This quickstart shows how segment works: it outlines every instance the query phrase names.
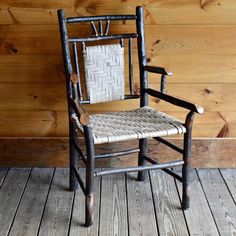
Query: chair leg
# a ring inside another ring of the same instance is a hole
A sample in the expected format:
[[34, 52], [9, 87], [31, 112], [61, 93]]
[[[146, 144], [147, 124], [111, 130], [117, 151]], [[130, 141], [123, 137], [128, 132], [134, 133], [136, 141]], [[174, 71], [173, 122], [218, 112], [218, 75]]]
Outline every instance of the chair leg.
[[184, 151], [183, 156], [184, 164], [182, 168], [183, 187], [182, 190], [182, 209], [185, 210], [189, 208], [190, 202], [190, 195], [189, 176], [190, 161], [191, 153], [191, 130], [188, 130], [184, 135]]
[[73, 124], [70, 121], [69, 128], [69, 151], [70, 161], [69, 159], [70, 164], [70, 168], [69, 185], [69, 190], [72, 191], [76, 191], [78, 188], [78, 183], [76, 177], [72, 168], [73, 164], [75, 166], [77, 166], [77, 159], [78, 155], [77, 151], [74, 146], [73, 143], [73, 142], [77, 142], [77, 135]]
[[94, 178], [95, 158], [95, 153], [93, 139], [91, 134], [91, 130], [88, 128], [84, 128], [86, 139], [87, 160], [86, 173], [86, 187], [85, 206], [85, 226], [88, 227], [92, 225], [93, 223], [94, 200]]
[[[140, 148], [138, 159], [138, 165], [141, 166], [145, 165], [146, 162], [144, 158], [142, 158], [146, 155], [147, 151], [147, 139], [140, 139], [139, 142], [139, 150]], [[147, 175], [147, 171], [142, 171], [138, 172], [138, 179], [139, 181], [143, 181], [145, 180]]]

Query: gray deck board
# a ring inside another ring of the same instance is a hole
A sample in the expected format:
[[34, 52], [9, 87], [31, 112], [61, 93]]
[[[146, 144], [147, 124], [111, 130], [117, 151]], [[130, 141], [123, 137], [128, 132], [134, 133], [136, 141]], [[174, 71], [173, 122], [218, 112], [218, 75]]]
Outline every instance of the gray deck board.
[[[89, 228], [84, 227], [84, 219], [85, 211], [84, 206], [85, 200], [82, 190], [78, 189], [75, 193], [68, 190], [69, 170], [65, 168], [50, 169], [30, 168], [16, 168], [0, 169], [0, 236], [15, 235], [40, 235], [101, 236], [111, 235], [132, 236], [178, 235], [183, 236], [207, 235], [214, 236], [220, 235], [227, 236], [236, 236], [236, 169], [208, 169], [192, 170], [190, 176], [191, 196], [190, 209], [183, 212], [180, 206], [182, 184], [160, 170], [150, 171], [148, 178], [145, 182], [136, 181], [137, 173], [132, 173], [106, 176], [95, 178], [95, 206], [94, 225]], [[80, 169], [83, 174], [86, 170]]]
[[3, 236], [7, 235], [11, 226], [12, 221], [13, 222], [16, 211], [26, 184], [30, 173], [30, 169], [19, 169], [14, 168], [10, 169], [3, 183], [2, 184], [0, 191], [0, 235]]
[[[156, 211], [158, 226], [160, 236], [169, 235], [183, 236], [188, 235], [187, 225], [185, 221], [183, 212], [180, 208], [180, 201], [173, 177], [170, 176], [160, 170], [156, 170], [154, 171], [150, 171], [150, 177], [151, 181], [155, 207]], [[178, 222], [178, 224], [175, 223]]]
[[[202, 236], [206, 235], [210, 235], [215, 236], [219, 235], [213, 218], [209, 207], [202, 188], [196, 172], [197, 171], [193, 170], [190, 173], [190, 179], [191, 185], [190, 183], [191, 188], [190, 197], [191, 200], [189, 209], [184, 211], [190, 234], [191, 235], [195, 236], [196, 235], [202, 235]], [[178, 188], [179, 194], [182, 198], [182, 184], [178, 181], [176, 181]]]
[[234, 201], [236, 205], [236, 169], [221, 169], [220, 171], [223, 177], [230, 192], [234, 200]]
[[212, 212], [219, 231], [220, 235], [227, 236], [229, 235], [234, 236], [236, 235], [236, 206], [232, 198], [218, 169], [203, 169], [197, 170], [207, 199]]
[[129, 236], [145, 236], [158, 235], [157, 227], [156, 223], [155, 214], [150, 183], [149, 176], [145, 182], [136, 181], [137, 173], [128, 173], [127, 176], [127, 184], [128, 206], [128, 210], [129, 232]]
[[7, 174], [8, 170], [7, 168], [1, 168], [0, 171], [0, 189], [1, 187], [3, 182]]
[[49, 235], [47, 236], [60, 235], [67, 235], [69, 228], [70, 219], [71, 215], [72, 205], [74, 194], [74, 192], [69, 191], [68, 184], [69, 174], [69, 170], [64, 168], [57, 168], [55, 172], [53, 180], [44, 211], [40, 228], [39, 232], [39, 236], [44, 236]]
[[37, 234], [45, 203], [53, 173], [53, 169], [33, 168], [28, 182], [23, 195], [11, 229], [9, 235], [20, 235], [25, 236], [29, 235], [29, 236]]
[[124, 236], [128, 235], [127, 212], [126, 190], [125, 179], [125, 174], [120, 174], [118, 175], [113, 175], [103, 176], [102, 179], [101, 205], [100, 218], [100, 235], [107, 236], [120, 235]]
[[[69, 236], [79, 236], [77, 235], [85, 236], [97, 236], [98, 234], [99, 220], [100, 198], [100, 179], [102, 178], [95, 178], [95, 197], [94, 218], [94, 222], [92, 226], [88, 228], [84, 227], [85, 221], [85, 197], [81, 189], [77, 189], [74, 200], [72, 216], [71, 220]], [[80, 171], [83, 181], [85, 178], [85, 173], [84, 169], [81, 169]]]

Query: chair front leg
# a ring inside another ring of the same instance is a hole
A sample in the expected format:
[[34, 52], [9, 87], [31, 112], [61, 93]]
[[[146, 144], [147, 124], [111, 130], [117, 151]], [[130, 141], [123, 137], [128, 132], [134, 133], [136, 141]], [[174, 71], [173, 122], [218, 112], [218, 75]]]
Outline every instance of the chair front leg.
[[195, 113], [191, 112], [187, 115], [185, 124], [186, 128], [186, 132], [184, 135], [184, 149], [183, 156], [184, 164], [182, 168], [182, 176], [183, 180], [182, 193], [182, 209], [185, 210], [189, 208], [190, 202], [190, 193], [189, 178], [190, 160], [191, 156], [191, 152], [192, 132], [192, 123], [194, 118], [194, 114]]
[[92, 225], [93, 223], [94, 200], [94, 178], [95, 158], [95, 151], [93, 139], [92, 134], [90, 127], [84, 127], [84, 131], [86, 144], [87, 156], [86, 176], [86, 187], [85, 206], [85, 226], [88, 227]]
[[77, 136], [75, 128], [73, 123], [71, 122], [69, 122], [69, 158], [70, 156], [69, 163], [70, 172], [69, 181], [69, 190], [72, 191], [76, 191], [78, 188], [78, 183], [72, 167], [73, 166], [77, 166], [77, 162], [78, 154], [76, 148], [75, 150], [74, 142], [78, 143], [77, 142]]
[[[139, 142], [139, 150], [140, 148], [138, 159], [138, 165], [141, 166], [145, 165], [146, 161], [144, 158], [145, 154], [146, 156], [147, 150], [147, 139], [140, 139]], [[147, 171], [142, 171], [138, 172], [138, 179], [139, 181], [143, 181], [145, 180], [147, 175]]]

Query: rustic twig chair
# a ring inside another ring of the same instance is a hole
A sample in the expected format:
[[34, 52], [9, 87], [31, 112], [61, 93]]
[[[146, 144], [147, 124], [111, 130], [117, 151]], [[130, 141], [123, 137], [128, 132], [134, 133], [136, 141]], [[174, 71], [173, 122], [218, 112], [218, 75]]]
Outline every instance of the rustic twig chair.
[[[136, 171], [138, 172], [138, 180], [143, 181], [148, 170], [161, 169], [183, 183], [182, 198], [182, 207], [184, 210], [189, 208], [189, 187], [188, 183], [189, 175], [189, 165], [191, 150], [191, 136], [192, 124], [195, 113], [203, 113], [203, 108], [195, 104], [166, 94], [166, 77], [172, 74], [164, 68], [151, 66], [147, 65], [144, 36], [144, 20], [142, 7], [136, 7], [136, 15], [115, 15], [80, 17], [73, 17], [65, 18], [63, 10], [58, 10], [58, 14], [66, 77], [69, 123], [70, 165], [70, 190], [75, 191], [79, 183], [86, 197], [85, 208], [85, 225], [90, 226], [93, 222], [94, 194], [94, 178], [103, 175]], [[140, 97], [140, 108], [135, 110], [88, 115], [82, 104], [98, 103], [126, 99], [136, 99]], [[183, 155], [183, 159], [181, 160], [163, 163], [159, 163], [155, 160], [147, 156], [147, 138], [152, 138], [168, 146]], [[127, 155], [138, 151], [138, 167], [117, 168], [97, 171], [95, 168], [95, 160], [100, 158]], [[148, 95], [189, 110], [184, 123], [175, 118], [163, 113], [148, 107]], [[139, 139], [139, 149], [134, 149], [124, 150], [119, 152], [101, 155], [95, 155], [95, 144], [107, 143], [130, 140], [133, 139]], [[67, 24], [81, 23], [90, 22], [94, 35], [86, 38], [68, 38]], [[134, 94], [133, 83], [132, 39], [137, 39], [138, 54], [140, 78], [140, 95]], [[118, 34], [109, 34], [109, 26], [111, 21], [123, 21], [125, 20], [136, 21], [136, 32], [132, 33]], [[124, 40], [128, 40], [129, 68], [129, 95], [124, 95]], [[77, 46], [80, 43], [82, 49], [86, 83], [87, 99], [84, 99], [81, 86]], [[160, 92], [149, 88], [147, 78], [148, 72], [161, 75], [161, 81]], [[184, 133], [184, 144], [182, 149], [160, 137], [162, 136], [175, 135]], [[86, 166], [86, 183], [84, 184], [77, 168], [77, 158], [78, 156], [83, 160]], [[76, 129], [82, 131], [84, 135], [86, 146], [86, 155], [84, 155], [78, 144]], [[118, 40], [117, 44], [111, 44], [91, 46], [89, 42], [113, 41]], [[175, 172], [171, 168], [182, 164], [182, 177]], [[103, 22], [105, 22], [105, 29], [103, 29]], [[149, 162], [152, 165], [145, 165]], [[98, 30], [96, 25], [98, 22]]]

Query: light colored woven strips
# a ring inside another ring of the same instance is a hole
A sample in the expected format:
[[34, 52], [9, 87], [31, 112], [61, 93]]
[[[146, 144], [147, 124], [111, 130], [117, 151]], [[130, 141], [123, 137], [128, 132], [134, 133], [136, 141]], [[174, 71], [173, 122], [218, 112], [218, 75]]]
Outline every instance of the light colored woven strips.
[[[156, 137], [174, 135], [184, 133], [186, 132], [186, 128], [184, 126], [182, 122], [164, 113], [155, 110], [149, 107], [144, 107], [135, 110], [119, 112], [112, 112], [100, 114], [95, 114], [90, 116], [90, 125], [92, 129], [95, 144], [106, 143], [136, 139]], [[76, 124], [83, 132], [83, 129], [77, 120]]]
[[109, 44], [111, 45], [88, 46], [86, 48], [83, 52], [84, 59], [85, 73], [87, 90], [87, 94], [90, 101], [90, 103], [97, 103], [124, 99], [124, 48], [119, 44]]

